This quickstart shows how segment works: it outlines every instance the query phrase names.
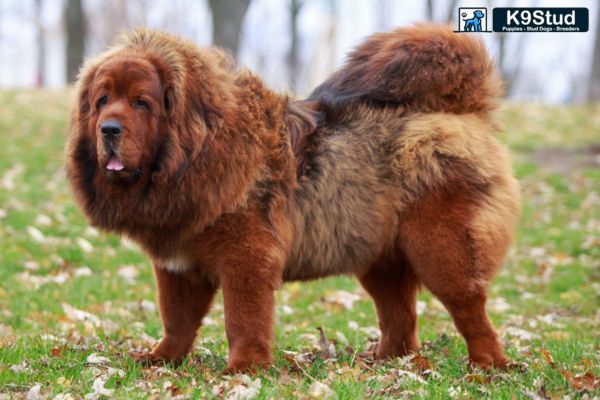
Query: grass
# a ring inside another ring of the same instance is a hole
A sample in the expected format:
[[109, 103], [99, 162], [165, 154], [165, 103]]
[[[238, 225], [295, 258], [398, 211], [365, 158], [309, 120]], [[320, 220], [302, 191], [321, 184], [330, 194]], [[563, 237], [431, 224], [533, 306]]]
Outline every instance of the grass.
[[[504, 130], [499, 137], [513, 148], [516, 172], [522, 184], [524, 207], [515, 245], [490, 292], [489, 310], [510, 355], [521, 367], [515, 371], [487, 373], [467, 368], [465, 345], [440, 303], [427, 292], [419, 294], [421, 353], [416, 357], [375, 364], [362, 353], [377, 340], [377, 323], [372, 302], [351, 278], [338, 277], [304, 284], [290, 283], [277, 293], [278, 300], [274, 366], [256, 376], [224, 376], [227, 348], [224, 332], [222, 298], [218, 299], [205, 322], [195, 350], [180, 366], [141, 368], [126, 354], [133, 349], [149, 348], [161, 335], [161, 324], [154, 304], [155, 290], [149, 262], [131, 243], [90, 228], [73, 202], [63, 174], [63, 150], [69, 94], [62, 92], [9, 91], [0, 94], [0, 398], [38, 396], [53, 398], [105, 397], [135, 398], [179, 396], [197, 398], [295, 398], [326, 397], [348, 399], [369, 397], [464, 398], [544, 398], [600, 396], [600, 311], [600, 170], [594, 155], [600, 140], [600, 110], [599, 106], [547, 107], [536, 105], [505, 105], [499, 113]], [[322, 327], [328, 342], [336, 348], [336, 356], [326, 360], [320, 351], [318, 327]]]

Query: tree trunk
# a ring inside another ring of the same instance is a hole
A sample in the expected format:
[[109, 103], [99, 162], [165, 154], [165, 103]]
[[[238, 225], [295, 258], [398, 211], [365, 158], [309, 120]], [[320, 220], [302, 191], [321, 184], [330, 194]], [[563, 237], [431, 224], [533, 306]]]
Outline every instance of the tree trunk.
[[377, 0], [375, 5], [376, 9], [376, 28], [381, 31], [385, 31], [389, 29], [391, 25], [392, 7], [392, 2], [389, 0]]
[[297, 89], [297, 84], [299, 68], [299, 43], [298, 20], [299, 13], [303, 4], [302, 0], [291, 0], [290, 5], [290, 47], [288, 56], [289, 83], [291, 91], [295, 93]]
[[[445, 13], [441, 13], [438, 11], [437, 15], [443, 15], [444, 19], [437, 22], [451, 23], [458, 10], [457, 7], [457, 0], [449, 0]], [[439, 1], [427, 0], [425, 4], [426, 6], [425, 12], [426, 14], [426, 19], [429, 21], [436, 21], [436, 13], [434, 9], [434, 3], [438, 5], [438, 9], [441, 7]]]
[[[523, 59], [524, 51], [526, 47], [530, 36], [526, 35], [508, 35], [505, 33], [496, 33], [498, 49], [497, 65], [502, 74], [505, 86], [505, 93], [508, 98], [514, 93], [515, 85], [520, 75]], [[510, 2], [505, 6], [510, 7], [514, 7], [514, 2]], [[538, 7], [538, 2], [534, 1], [531, 7]], [[491, 0], [488, 3], [488, 9], [491, 9]], [[514, 49], [509, 56], [509, 48]]]
[[250, 4], [250, 0], [209, 0], [209, 5], [212, 13], [213, 31], [213, 44], [228, 50], [234, 54], [238, 54], [240, 34], [242, 27], [242, 22]]
[[600, 5], [597, 5], [597, 12], [596, 25], [595, 40], [590, 78], [589, 90], [587, 98], [589, 102], [600, 101]]
[[36, 87], [43, 87], [45, 84], [45, 73], [46, 55], [46, 51], [44, 29], [43, 18], [42, 16], [43, 0], [35, 0], [35, 15], [36, 31], [37, 38], [36, 42], [37, 48], [37, 58], [36, 79], [35, 83]]
[[457, 15], [458, 11], [457, 4], [458, 0], [452, 0], [449, 5], [449, 8], [447, 9], [446, 18], [444, 22], [448, 23], [452, 23], [453, 19], [454, 16]]
[[71, 83], [75, 81], [80, 67], [83, 61], [85, 44], [85, 20], [81, 0], [67, 0], [67, 7], [65, 15], [67, 39], [66, 60], [66, 74], [67, 82]]
[[426, 17], [428, 21], [434, 21], [433, 2], [433, 0], [427, 0], [426, 3]]

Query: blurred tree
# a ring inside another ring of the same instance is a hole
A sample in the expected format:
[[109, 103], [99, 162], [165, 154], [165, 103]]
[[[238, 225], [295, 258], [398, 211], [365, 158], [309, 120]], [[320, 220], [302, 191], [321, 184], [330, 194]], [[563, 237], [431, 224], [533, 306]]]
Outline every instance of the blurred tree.
[[209, 0], [209, 5], [212, 13], [213, 31], [213, 44], [228, 50], [234, 54], [238, 54], [240, 34], [242, 27], [242, 22], [250, 4], [250, 0]]
[[339, 6], [342, 0], [329, 0], [323, 5], [327, 12], [327, 18], [323, 21], [320, 34], [314, 45], [309, 47], [313, 50], [305, 69], [307, 72], [307, 76], [305, 88], [311, 90], [315, 87], [320, 84], [335, 71], [336, 65], [338, 45], [339, 11]]
[[289, 74], [289, 84], [290, 88], [294, 93], [297, 89], [297, 82], [300, 65], [299, 56], [299, 42], [298, 19], [299, 14], [304, 2], [303, 0], [291, 0], [289, 9], [290, 13], [290, 47], [287, 58]]
[[387, 30], [391, 27], [392, 7], [392, 2], [389, 0], [377, 0], [375, 4], [376, 12], [376, 25], [377, 29], [383, 31]]
[[[429, 21], [445, 22], [448, 23], [452, 22], [454, 16], [457, 11], [457, 0], [451, 0], [448, 2], [444, 2], [447, 8], [444, 8], [439, 0], [426, 0], [426, 16]], [[435, 12], [436, 8], [439, 11]], [[439, 10], [442, 10], [441, 15]]]
[[43, 17], [43, 0], [35, 0], [34, 6], [35, 14], [36, 35], [37, 55], [36, 82], [35, 83], [36, 87], [43, 87], [45, 84], [45, 75], [46, 53], [44, 26]]
[[506, 96], [510, 96], [514, 89], [516, 82], [521, 70], [524, 51], [526, 42], [525, 35], [511, 35], [511, 46], [513, 50], [511, 55], [508, 57], [509, 42], [506, 33], [498, 33], [496, 34], [498, 48], [497, 63], [502, 75], [505, 85]]
[[[510, 97], [516, 87], [515, 84], [521, 72], [525, 50], [528, 41], [531, 35], [508, 35], [505, 33], [494, 33], [494, 37], [496, 41], [498, 50], [496, 62], [505, 84], [505, 90], [507, 97]], [[516, 1], [506, 3], [505, 7], [516, 7]], [[538, 0], [529, 5], [532, 7], [538, 7]], [[488, 8], [491, 9], [492, 5], [492, 1], [488, 0]], [[511, 50], [509, 55], [509, 49]]]
[[83, 61], [85, 45], [85, 17], [83, 11], [81, 0], [67, 0], [65, 13], [66, 31], [67, 35], [66, 64], [67, 67], [66, 72], [67, 83], [71, 83], [75, 81], [80, 67]]
[[592, 61], [592, 66], [591, 70], [590, 79], [589, 90], [587, 98], [589, 102], [596, 101], [600, 101], [600, 4], [597, 5], [597, 9], [596, 28], [593, 54]]
[[[117, 37], [131, 26], [128, 4], [133, 2], [125, 0], [110, 0], [106, 6], [108, 17], [106, 22], [107, 35], [109, 36], [107, 39], [107, 43], [112, 43], [116, 37]], [[135, 2], [136, 12], [139, 8], [139, 2]]]

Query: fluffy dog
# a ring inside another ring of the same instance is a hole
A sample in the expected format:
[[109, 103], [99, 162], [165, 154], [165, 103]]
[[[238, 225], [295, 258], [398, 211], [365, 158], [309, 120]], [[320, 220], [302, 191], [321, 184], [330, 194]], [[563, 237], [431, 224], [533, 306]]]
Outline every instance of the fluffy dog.
[[230, 348], [228, 370], [250, 370], [270, 364], [275, 291], [284, 281], [313, 279], [336, 274], [354, 274], [374, 300], [382, 333], [376, 354], [381, 357], [401, 356], [418, 349], [415, 295], [423, 284], [446, 306], [467, 343], [471, 362], [485, 368], [506, 366], [507, 358], [485, 311], [487, 285], [502, 262], [511, 241], [519, 207], [519, 193], [505, 149], [494, 137], [495, 125], [491, 115], [501, 86], [483, 44], [473, 36], [453, 34], [448, 27], [420, 25], [371, 36], [350, 54], [344, 66], [303, 101], [293, 101], [268, 89], [258, 77], [235, 63], [219, 49], [198, 49], [193, 43], [154, 30], [136, 30], [124, 36], [114, 48], [85, 64], [78, 79], [76, 104], [72, 108], [67, 149], [67, 173], [77, 201], [94, 226], [126, 236], [139, 243], [153, 261], [165, 336], [151, 352], [135, 356], [145, 362], [177, 361], [191, 351], [195, 336], [218, 288], [223, 290], [226, 333]]

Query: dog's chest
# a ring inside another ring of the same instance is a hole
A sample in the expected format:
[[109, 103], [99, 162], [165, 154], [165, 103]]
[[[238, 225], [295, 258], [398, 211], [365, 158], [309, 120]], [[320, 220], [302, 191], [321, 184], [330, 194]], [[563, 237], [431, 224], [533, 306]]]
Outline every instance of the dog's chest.
[[189, 259], [183, 255], [181, 254], [172, 257], [164, 260], [160, 260], [159, 266], [168, 271], [174, 273], [183, 273], [188, 271], [191, 267], [191, 263]]

